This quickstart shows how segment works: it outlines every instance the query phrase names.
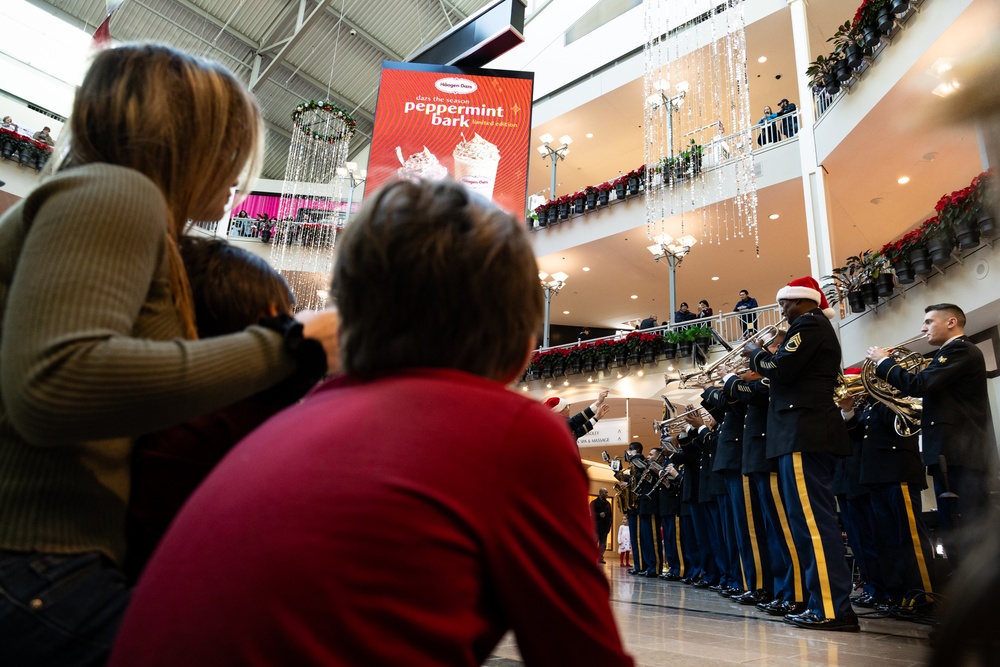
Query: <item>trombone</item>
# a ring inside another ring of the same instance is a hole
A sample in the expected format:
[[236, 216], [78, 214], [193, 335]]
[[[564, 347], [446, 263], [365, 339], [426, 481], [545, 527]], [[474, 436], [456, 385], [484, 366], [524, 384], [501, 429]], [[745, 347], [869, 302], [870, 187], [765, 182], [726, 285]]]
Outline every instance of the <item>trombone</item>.
[[681, 373], [679, 379], [681, 389], [703, 386], [714, 382], [713, 374], [722, 366], [730, 365], [743, 356], [743, 351], [746, 345], [752, 341], [764, 347], [770, 345], [778, 334], [779, 326], [787, 321], [783, 317], [779, 322], [762, 329], [746, 340], [736, 345], [722, 357], [702, 369], [688, 373]]

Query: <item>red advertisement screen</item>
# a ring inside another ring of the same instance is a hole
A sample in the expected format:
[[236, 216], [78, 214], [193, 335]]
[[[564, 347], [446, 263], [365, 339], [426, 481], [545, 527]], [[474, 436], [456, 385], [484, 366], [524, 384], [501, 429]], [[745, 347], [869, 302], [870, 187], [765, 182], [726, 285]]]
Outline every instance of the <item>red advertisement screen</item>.
[[406, 64], [386, 61], [383, 65], [368, 172], [367, 190], [372, 191], [394, 178], [453, 178], [492, 200], [503, 209], [520, 218], [525, 210], [533, 78], [533, 73], [484, 70], [465, 70], [455, 67]]

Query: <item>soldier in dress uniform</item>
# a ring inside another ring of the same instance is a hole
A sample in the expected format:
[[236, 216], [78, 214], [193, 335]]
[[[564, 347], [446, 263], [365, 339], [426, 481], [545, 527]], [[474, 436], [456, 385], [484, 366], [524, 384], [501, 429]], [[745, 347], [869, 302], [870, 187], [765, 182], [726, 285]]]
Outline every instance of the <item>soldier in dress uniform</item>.
[[770, 392], [766, 445], [768, 457], [777, 459], [788, 521], [804, 575], [808, 599], [806, 611], [783, 617], [789, 622], [800, 627], [826, 630], [859, 631], [859, 623], [850, 603], [851, 575], [847, 567], [831, 484], [836, 457], [850, 454], [850, 445], [842, 418], [832, 399], [841, 368], [841, 347], [830, 320], [834, 315], [814, 278], [808, 276], [792, 281], [778, 291], [777, 299], [783, 315], [790, 324], [784, 341], [773, 355], [754, 342], [747, 343], [745, 349], [749, 356], [750, 368], [769, 380]]
[[926, 487], [926, 478], [920, 457], [917, 435], [899, 436], [894, 427], [895, 413], [879, 402], [871, 401], [858, 406], [841, 405], [851, 439], [861, 443], [860, 483], [870, 490], [869, 498], [875, 523], [874, 532], [884, 542], [878, 556], [887, 597], [902, 611], [914, 611], [933, 600], [929, 595], [933, 592], [931, 567], [933, 556], [932, 546], [922, 518], [921, 490]]
[[954, 564], [960, 555], [952, 530], [976, 521], [989, 508], [989, 480], [996, 473], [997, 449], [988, 437], [989, 403], [986, 382], [986, 369], [983, 354], [964, 334], [966, 315], [957, 305], [945, 303], [927, 306], [921, 332], [926, 334], [929, 344], [940, 347], [929, 365], [919, 373], [910, 373], [892, 360], [885, 348], [873, 347], [868, 350], [867, 358], [877, 363], [875, 374], [909, 396], [923, 397], [921, 422], [924, 463], [933, 479], [938, 502], [938, 521], [945, 538], [945, 547], [949, 558]]

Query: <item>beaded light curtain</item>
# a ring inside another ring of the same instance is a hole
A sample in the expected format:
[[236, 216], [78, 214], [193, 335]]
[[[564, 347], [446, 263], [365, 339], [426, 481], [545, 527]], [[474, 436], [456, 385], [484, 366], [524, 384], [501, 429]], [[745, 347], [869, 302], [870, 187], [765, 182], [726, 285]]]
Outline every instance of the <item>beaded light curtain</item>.
[[337, 174], [337, 169], [344, 166], [356, 123], [347, 112], [324, 100], [305, 102], [297, 106], [292, 115], [294, 126], [271, 248], [271, 262], [288, 282], [296, 298], [296, 309], [318, 310], [324, 308], [332, 274], [333, 253], [338, 229], [343, 226], [344, 208], [342, 193], [342, 181]]
[[757, 248], [757, 196], [752, 151], [753, 143], [746, 64], [745, 22], [743, 0], [645, 0], [645, 132], [647, 231], [651, 239], [665, 232], [675, 237], [690, 234], [705, 243], [716, 243], [733, 238], [752, 236]]

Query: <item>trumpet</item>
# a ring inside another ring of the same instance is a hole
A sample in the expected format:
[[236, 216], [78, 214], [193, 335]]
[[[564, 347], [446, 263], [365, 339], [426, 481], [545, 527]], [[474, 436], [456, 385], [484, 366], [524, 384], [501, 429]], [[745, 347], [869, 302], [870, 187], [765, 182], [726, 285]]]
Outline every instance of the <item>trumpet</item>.
[[752, 341], [764, 347], [771, 344], [778, 334], [780, 325], [785, 323], [787, 319], [783, 318], [780, 321], [761, 330], [746, 340], [736, 345], [722, 357], [702, 369], [686, 374], [682, 373], [679, 378], [680, 388], [684, 389], [709, 384], [714, 382], [713, 375], [720, 367], [730, 365], [743, 356], [745, 346]]
[[[868, 394], [891, 409], [895, 414], [894, 427], [897, 434], [904, 437], [919, 433], [922, 413], [922, 398], [905, 396], [894, 386], [878, 378], [875, 373], [876, 364], [867, 358], [861, 368], [861, 380]], [[922, 334], [890, 348], [890, 356], [894, 362], [908, 372], [915, 374], [920, 372], [929, 364], [929, 360], [907, 348], [912, 343], [926, 339], [926, 334]]]

